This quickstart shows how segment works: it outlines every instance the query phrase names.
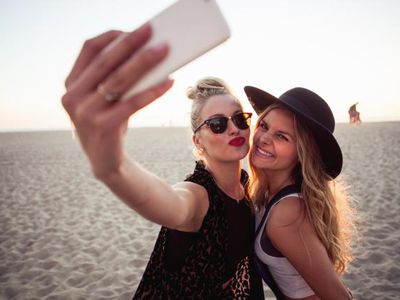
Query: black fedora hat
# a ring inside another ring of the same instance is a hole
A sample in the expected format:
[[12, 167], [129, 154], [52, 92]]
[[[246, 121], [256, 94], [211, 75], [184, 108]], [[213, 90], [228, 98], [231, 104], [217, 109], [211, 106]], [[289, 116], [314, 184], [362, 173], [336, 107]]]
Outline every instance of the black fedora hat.
[[298, 116], [307, 123], [312, 132], [320, 151], [322, 160], [323, 160], [327, 174], [334, 178], [340, 174], [342, 168], [343, 160], [341, 149], [333, 134], [335, 126], [335, 120], [332, 111], [326, 102], [317, 94], [307, 89], [299, 87], [294, 88], [287, 91], [277, 98], [262, 90], [251, 86], [246, 86], [244, 90], [251, 104], [258, 115], [262, 113], [267, 107], [274, 103], [280, 103]]

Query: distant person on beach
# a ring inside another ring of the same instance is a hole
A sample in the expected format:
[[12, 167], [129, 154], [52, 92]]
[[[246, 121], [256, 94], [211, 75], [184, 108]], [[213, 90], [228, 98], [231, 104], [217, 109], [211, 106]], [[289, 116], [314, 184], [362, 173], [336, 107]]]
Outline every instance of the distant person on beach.
[[358, 102], [350, 106], [350, 107], [348, 111], [349, 115], [349, 122], [350, 124], [354, 124], [358, 125], [361, 124], [360, 114], [361, 113], [357, 111], [356, 106], [358, 103]]
[[[241, 160], [248, 154], [251, 113], [244, 112], [238, 100], [221, 80], [209, 78], [200, 81], [188, 91], [188, 97], [193, 100], [191, 118], [194, 146], [199, 159], [192, 174], [184, 181], [172, 186], [142, 167], [126, 153], [123, 143], [129, 117], [159, 97], [171, 87], [172, 81], [168, 80], [149, 90], [123, 101], [116, 101], [150, 69], [168, 55], [168, 46], [163, 44], [147, 50], [141, 48], [151, 36], [151, 29], [148, 24], [136, 31], [128, 34], [115, 31], [107, 32], [85, 43], [66, 81], [66, 93], [61, 100], [75, 127], [83, 149], [89, 159], [93, 174], [130, 207], [145, 218], [162, 226], [151, 257], [135, 295], [133, 299], [263, 299], [262, 281], [252, 264], [252, 248], [254, 233], [254, 216], [251, 202], [247, 193], [248, 175], [241, 168]], [[112, 47], [108, 47], [117, 39], [121, 41]], [[163, 150], [159, 144], [161, 157]]]
[[257, 266], [265, 281], [270, 285], [278, 299], [351, 299], [351, 295], [341, 281], [339, 275], [345, 271], [350, 258], [349, 240], [352, 227], [351, 211], [346, 194], [335, 180], [342, 170], [342, 152], [333, 134], [335, 123], [333, 115], [328, 105], [321, 97], [309, 90], [302, 88], [293, 88], [277, 98], [257, 88], [247, 86], [244, 91], [259, 117], [257, 122], [249, 157], [250, 166], [252, 173], [251, 196], [257, 208], [255, 249]]

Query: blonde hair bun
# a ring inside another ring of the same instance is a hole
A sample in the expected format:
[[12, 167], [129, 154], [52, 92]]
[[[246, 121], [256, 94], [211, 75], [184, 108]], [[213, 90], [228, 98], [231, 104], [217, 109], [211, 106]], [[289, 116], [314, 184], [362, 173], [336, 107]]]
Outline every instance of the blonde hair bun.
[[186, 92], [188, 98], [192, 100], [202, 100], [210, 98], [211, 96], [227, 94], [231, 94], [231, 91], [227, 84], [221, 79], [214, 77], [206, 77], [196, 82], [198, 83], [193, 87], [189, 87]]

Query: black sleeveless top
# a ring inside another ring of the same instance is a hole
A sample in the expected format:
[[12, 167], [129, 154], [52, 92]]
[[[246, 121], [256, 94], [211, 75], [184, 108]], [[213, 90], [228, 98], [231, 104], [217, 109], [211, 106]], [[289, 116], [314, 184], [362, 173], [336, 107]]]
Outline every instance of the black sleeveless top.
[[[194, 173], [185, 180], [202, 185], [207, 190], [209, 198], [209, 208], [199, 231], [195, 233], [187, 233], [162, 227], [149, 262], [133, 299], [264, 299], [261, 279], [255, 270], [252, 259], [252, 242], [254, 238], [254, 216], [252, 212], [252, 204], [247, 197], [238, 203], [219, 189], [210, 173], [206, 170], [202, 162], [197, 162]], [[241, 183], [247, 188], [248, 174], [242, 169]]]

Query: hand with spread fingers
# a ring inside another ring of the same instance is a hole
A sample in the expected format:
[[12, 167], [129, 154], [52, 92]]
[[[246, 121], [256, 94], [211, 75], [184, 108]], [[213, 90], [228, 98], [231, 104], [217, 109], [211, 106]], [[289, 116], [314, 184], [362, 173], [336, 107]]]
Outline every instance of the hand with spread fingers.
[[130, 116], [162, 95], [172, 86], [172, 81], [168, 80], [146, 91], [128, 98], [123, 101], [118, 101], [144, 74], [164, 59], [168, 54], [168, 45], [162, 44], [146, 49], [142, 48], [150, 38], [152, 33], [151, 25], [147, 24], [133, 32], [127, 33], [119, 31], [109, 31], [85, 42], [77, 59], [65, 83], [66, 87], [66, 92], [62, 99], [62, 103], [69, 115], [75, 127], [83, 148], [90, 161], [94, 175], [102, 180], [108, 177], [120, 167], [124, 156], [122, 144], [123, 137], [127, 127], [128, 120]]

